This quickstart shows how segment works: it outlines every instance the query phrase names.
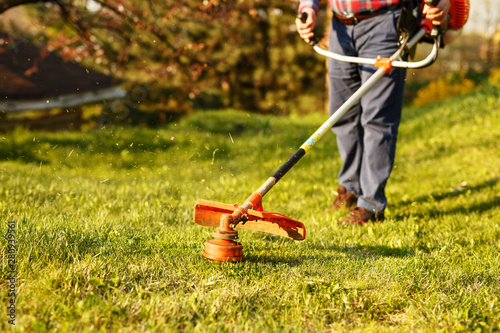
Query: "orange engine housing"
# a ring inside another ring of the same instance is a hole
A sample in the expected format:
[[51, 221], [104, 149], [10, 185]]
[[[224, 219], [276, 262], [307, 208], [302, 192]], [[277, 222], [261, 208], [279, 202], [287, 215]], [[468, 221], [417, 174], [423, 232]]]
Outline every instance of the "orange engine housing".
[[470, 6], [469, 0], [451, 0], [451, 6], [449, 11], [450, 17], [448, 28], [453, 29], [461, 29], [465, 25], [467, 21], [469, 16]]

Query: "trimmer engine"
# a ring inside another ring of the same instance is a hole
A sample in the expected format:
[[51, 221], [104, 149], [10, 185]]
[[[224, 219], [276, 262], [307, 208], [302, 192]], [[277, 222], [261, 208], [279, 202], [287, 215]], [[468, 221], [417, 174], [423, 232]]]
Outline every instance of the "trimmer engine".
[[449, 12], [450, 18], [448, 26], [449, 29], [462, 29], [464, 25], [465, 25], [467, 21], [469, 16], [470, 6], [469, 0], [451, 0], [451, 6]]
[[[427, 30], [431, 38], [425, 38], [421, 41], [433, 43], [433, 39], [438, 38], [438, 45], [442, 47], [451, 43], [461, 34], [463, 28], [467, 21], [469, 16], [470, 6], [469, 0], [450, 0], [450, 9], [448, 13], [448, 21], [443, 25], [434, 25], [427, 19], [423, 18], [420, 25]], [[422, 10], [424, 3], [430, 6], [436, 6], [439, 2], [439, 0], [425, 0], [422, 4]]]

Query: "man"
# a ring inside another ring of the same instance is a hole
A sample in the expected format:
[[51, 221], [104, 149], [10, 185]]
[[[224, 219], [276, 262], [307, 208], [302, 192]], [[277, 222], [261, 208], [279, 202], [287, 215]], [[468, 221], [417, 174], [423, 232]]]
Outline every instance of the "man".
[[[381, 79], [331, 128], [336, 135], [338, 148], [343, 165], [338, 174], [338, 194], [333, 203], [336, 208], [353, 208], [347, 216], [338, 223], [362, 225], [369, 221], [383, 221], [387, 201], [385, 193], [385, 186], [393, 167], [395, 155], [397, 134], [401, 116], [406, 70], [398, 68], [393, 70]], [[331, 23], [329, 37], [329, 50], [339, 54], [366, 58], [389, 57], [397, 50], [399, 38], [397, 30], [397, 23], [401, 10], [400, 0], [329, 0], [334, 14]], [[328, 58], [330, 114], [334, 113], [376, 70], [373, 66], [339, 62]], [[296, 25], [300, 36], [308, 43], [313, 37], [319, 0], [300, 0], [299, 12], [304, 12], [308, 14], [306, 22], [296, 19]], [[435, 24], [440, 26], [445, 20], [450, 7], [450, 0], [441, 0], [436, 7], [424, 6], [423, 14]]]

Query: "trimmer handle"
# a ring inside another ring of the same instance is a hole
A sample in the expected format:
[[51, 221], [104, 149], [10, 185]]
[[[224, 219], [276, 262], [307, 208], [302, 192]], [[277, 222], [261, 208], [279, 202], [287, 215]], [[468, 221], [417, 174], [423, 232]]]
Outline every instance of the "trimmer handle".
[[[297, 17], [303, 23], [305, 23], [307, 20], [308, 15], [307, 12], [302, 12], [298, 14]], [[312, 46], [316, 45], [318, 42], [315, 36], [314, 36], [310, 39], [309, 44]]]
[[302, 12], [298, 14], [297, 17], [302, 23], [305, 23], [307, 20], [308, 15], [307, 12]]
[[[436, 25], [432, 24], [432, 29], [430, 32], [430, 36], [435, 39], [436, 39], [440, 48], [444, 47], [443, 43], [442, 42], [442, 36], [446, 27], [444, 27], [440, 25]], [[425, 0], [425, 4], [430, 7], [434, 7], [437, 6], [440, 1], [441, 0]], [[430, 28], [430, 24], [429, 23], [428, 27]]]

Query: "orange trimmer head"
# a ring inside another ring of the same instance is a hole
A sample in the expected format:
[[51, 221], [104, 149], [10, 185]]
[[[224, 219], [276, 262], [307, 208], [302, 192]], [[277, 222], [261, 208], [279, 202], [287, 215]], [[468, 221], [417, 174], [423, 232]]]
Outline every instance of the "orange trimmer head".
[[281, 236], [296, 240], [303, 240], [305, 237], [305, 228], [303, 224], [288, 217], [281, 214], [251, 209], [242, 210], [241, 206], [221, 203], [199, 199], [195, 205], [194, 222], [202, 226], [215, 227], [219, 227], [211, 234], [214, 238], [207, 241], [203, 252], [203, 256], [211, 260], [218, 261], [232, 261], [234, 262], [242, 260], [242, 245], [236, 241], [238, 238], [238, 231], [233, 229], [242, 229], [259, 231]]
[[[243, 219], [243, 221], [235, 226], [236, 229], [242, 229], [259, 231], [286, 237], [295, 240], [304, 240], [306, 231], [303, 223], [299, 222], [279, 213], [260, 211], [249, 209]], [[222, 216], [227, 214], [231, 216], [238, 206], [205, 200], [199, 199], [195, 206], [194, 222], [199, 225], [213, 227], [219, 227]]]

